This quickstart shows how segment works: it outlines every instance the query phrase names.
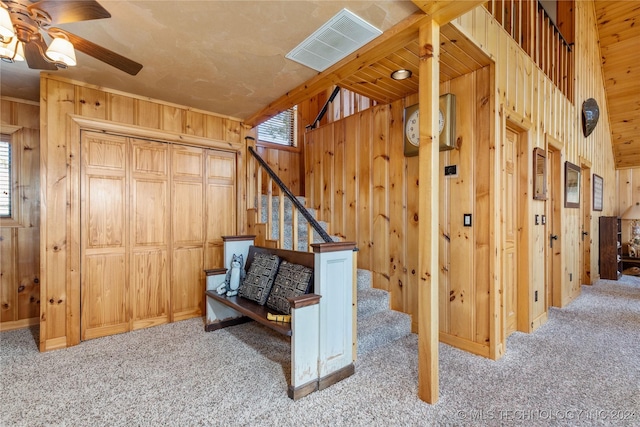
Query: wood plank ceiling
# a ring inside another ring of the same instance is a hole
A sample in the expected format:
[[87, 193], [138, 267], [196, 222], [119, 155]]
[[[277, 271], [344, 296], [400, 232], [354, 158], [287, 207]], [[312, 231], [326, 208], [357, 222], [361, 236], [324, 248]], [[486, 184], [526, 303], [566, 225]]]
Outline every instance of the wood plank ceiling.
[[[254, 126], [274, 115], [334, 85], [342, 87], [382, 103], [389, 103], [418, 92], [419, 70], [419, 55], [418, 34], [419, 26], [427, 17], [422, 14], [415, 14], [365, 47], [366, 51], [359, 51], [321, 73], [301, 86], [289, 92], [262, 110], [247, 119], [244, 123]], [[449, 23], [441, 27], [440, 81], [444, 82], [469, 73], [490, 64], [491, 60], [463, 34]], [[413, 76], [404, 80], [393, 80], [390, 73], [399, 69], [409, 69]]]
[[636, 56], [640, 47], [640, 2], [634, 1], [613, 1], [600, 0], [595, 2], [604, 79], [607, 97], [607, 104], [611, 129], [614, 156], [617, 169], [640, 167], [640, 62]]
[[[419, 46], [416, 32], [416, 38], [403, 47], [378, 61], [353, 73], [340, 82], [340, 86], [373, 99], [381, 103], [390, 103], [396, 100], [418, 92], [419, 71]], [[448, 81], [474, 71], [490, 64], [490, 59], [476, 47], [460, 32], [452, 24], [447, 24], [441, 28], [440, 77], [441, 82]], [[390, 77], [391, 73], [399, 69], [406, 69], [412, 71], [412, 76], [404, 80], [395, 80]]]

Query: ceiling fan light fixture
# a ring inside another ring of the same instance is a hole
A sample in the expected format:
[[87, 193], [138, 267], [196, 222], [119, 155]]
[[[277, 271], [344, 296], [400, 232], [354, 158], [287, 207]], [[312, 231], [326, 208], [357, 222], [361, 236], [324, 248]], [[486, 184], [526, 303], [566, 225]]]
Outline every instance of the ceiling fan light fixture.
[[16, 37], [13, 37], [9, 43], [0, 42], [0, 58], [6, 62], [25, 61], [23, 43], [18, 41]]
[[61, 63], [67, 66], [76, 66], [76, 58], [74, 48], [71, 42], [63, 38], [54, 38], [52, 42], [46, 52], [46, 56], [51, 60], [57, 63]]
[[5, 7], [0, 6], [0, 36], [6, 40], [7, 38], [11, 38], [15, 37], [15, 33], [9, 12]]

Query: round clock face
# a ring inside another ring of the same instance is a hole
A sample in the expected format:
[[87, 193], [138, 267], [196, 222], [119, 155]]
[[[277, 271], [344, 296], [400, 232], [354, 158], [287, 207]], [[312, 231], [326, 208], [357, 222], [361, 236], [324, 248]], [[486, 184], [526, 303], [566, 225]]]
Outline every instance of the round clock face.
[[414, 112], [410, 114], [405, 123], [405, 132], [407, 140], [414, 146], [419, 146], [419, 110], [415, 110]]
[[441, 134], [444, 128], [445, 124], [445, 118], [443, 113], [442, 110], [439, 110], [439, 134]]

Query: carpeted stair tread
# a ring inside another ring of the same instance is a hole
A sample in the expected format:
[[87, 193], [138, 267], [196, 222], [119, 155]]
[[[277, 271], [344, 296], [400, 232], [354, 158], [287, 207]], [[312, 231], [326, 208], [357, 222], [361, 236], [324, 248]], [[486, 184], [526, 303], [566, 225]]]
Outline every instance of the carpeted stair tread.
[[357, 269], [357, 288], [358, 290], [371, 288], [372, 286], [372, 275], [371, 271], [363, 269]]
[[357, 332], [358, 330], [358, 355], [363, 355], [377, 348], [397, 340], [411, 333], [411, 317], [407, 314], [391, 310], [377, 313], [375, 316], [370, 316], [358, 321]]
[[[363, 354], [376, 348], [394, 341], [411, 333], [411, 323], [410, 316], [399, 312], [391, 311], [389, 301], [390, 297], [388, 291], [372, 288], [372, 271], [357, 269], [357, 291], [358, 353]], [[292, 210], [293, 205], [288, 199], [284, 199], [284, 236], [283, 249], [293, 249]], [[297, 211], [298, 219], [298, 250], [306, 251], [308, 238], [307, 221], [301, 213]], [[272, 215], [271, 238], [275, 240], [279, 240], [279, 198], [272, 196]], [[263, 194], [261, 198], [262, 208], [262, 222], [267, 222], [267, 196]], [[313, 243], [319, 243], [323, 241], [317, 233], [313, 231]], [[327, 231], [327, 222], [319, 221], [322, 228]], [[315, 219], [317, 213], [312, 209], [307, 209]], [[331, 236], [334, 241], [340, 241], [339, 236]], [[299, 196], [299, 199], [304, 206], [305, 199]]]
[[362, 289], [357, 291], [357, 315], [358, 321], [360, 321], [368, 316], [375, 315], [383, 311], [389, 310], [389, 293], [384, 290], [372, 288]]

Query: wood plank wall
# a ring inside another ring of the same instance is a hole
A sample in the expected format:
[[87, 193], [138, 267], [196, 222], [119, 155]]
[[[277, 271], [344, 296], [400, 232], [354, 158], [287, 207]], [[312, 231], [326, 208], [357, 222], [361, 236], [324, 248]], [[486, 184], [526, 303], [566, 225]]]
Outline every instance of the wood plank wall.
[[[80, 339], [80, 289], [79, 223], [79, 127], [76, 123], [83, 120], [113, 128], [121, 127], [121, 133], [133, 128], [138, 136], [148, 135], [157, 139], [234, 151], [240, 160], [238, 175], [244, 176], [244, 161], [246, 157], [245, 132], [240, 120], [190, 108], [72, 81], [44, 73], [41, 78], [41, 98], [40, 123], [43, 130], [41, 137], [41, 179], [43, 190], [41, 242], [41, 293], [44, 304], [41, 308], [40, 329], [40, 350], [44, 351], [78, 344]], [[243, 233], [246, 225], [245, 185], [239, 181], [237, 197], [237, 233]]]
[[0, 220], [0, 330], [8, 330], [37, 324], [40, 311], [40, 164], [40, 135], [39, 104], [31, 102], [6, 98], [1, 98], [0, 103], [0, 122], [3, 133], [11, 133], [17, 156], [13, 160], [14, 172], [18, 174], [18, 191], [14, 194], [13, 201], [16, 206], [18, 214], [17, 223], [8, 224], [6, 220]]
[[[391, 291], [391, 308], [412, 314], [413, 330], [417, 332], [418, 292], [418, 200], [418, 157], [405, 157], [403, 146], [403, 107], [417, 103], [417, 94], [389, 105], [378, 105], [308, 133], [306, 143], [309, 164], [306, 195], [311, 204], [321, 215], [321, 219], [330, 223], [331, 232], [359, 244], [358, 265], [373, 272], [375, 287]], [[445, 179], [441, 173], [440, 279], [440, 332], [459, 341], [466, 340], [472, 348], [485, 344], [489, 339], [489, 225], [489, 149], [490, 97], [490, 68], [485, 68], [441, 85], [440, 93], [453, 93], [457, 96], [458, 114], [457, 134], [461, 143], [461, 149], [440, 153], [441, 165], [458, 165], [458, 177]], [[471, 228], [463, 226], [462, 212], [473, 212], [477, 226]]]
[[[618, 204], [617, 209], [612, 215], [622, 216], [626, 209], [635, 204], [640, 202], [640, 168], [634, 168], [632, 169], [622, 169], [617, 171]], [[628, 242], [630, 237], [630, 226], [628, 221], [623, 221], [622, 228], [622, 242]]]
[[[455, 25], [472, 39], [495, 62], [495, 66], [445, 84], [440, 91], [450, 90], [458, 95], [458, 130], [462, 138], [462, 150], [444, 154], [441, 163], [457, 162], [461, 175], [455, 180], [442, 180], [441, 231], [445, 237], [441, 242], [441, 339], [472, 352], [496, 358], [504, 352], [504, 336], [492, 336], [492, 324], [502, 322], [504, 313], [499, 313], [503, 291], [502, 222], [506, 200], [501, 196], [504, 183], [501, 148], [507, 125], [520, 131], [523, 139], [518, 155], [530, 158], [535, 147], [546, 149], [549, 136], [561, 144], [561, 159], [582, 166], [604, 178], [604, 208], [602, 212], [592, 211], [590, 202], [586, 208], [591, 250], [587, 253], [592, 279], [597, 278], [598, 252], [598, 216], [617, 212], [616, 182], [604, 85], [599, 59], [596, 20], [592, 1], [576, 2], [575, 105], [566, 98], [484, 8], [478, 8], [456, 20]], [[311, 206], [318, 209], [321, 219], [331, 222], [331, 232], [357, 242], [360, 250], [357, 264], [374, 272], [374, 287], [390, 290], [392, 308], [417, 316], [417, 248], [417, 188], [417, 158], [404, 158], [402, 150], [402, 107], [417, 102], [417, 95], [401, 101], [365, 110], [307, 134], [305, 161], [305, 190]], [[526, 188], [519, 213], [526, 230], [526, 237], [521, 244], [523, 277], [528, 283], [524, 302], [527, 318], [521, 328], [529, 332], [543, 323], [550, 303], [543, 298], [533, 301], [534, 291], [544, 294], [547, 244], [547, 228], [530, 226], [535, 215], [550, 215], [548, 203], [531, 201], [532, 162], [519, 162], [526, 167], [520, 178]], [[561, 307], [579, 295], [582, 266], [579, 255], [583, 216], [580, 209], [562, 208], [562, 280], [552, 286], [561, 286]], [[589, 137], [582, 136], [581, 103], [592, 96], [599, 102], [601, 115], [600, 123]], [[474, 225], [472, 233], [459, 227], [461, 209], [473, 213]], [[495, 87], [491, 95], [483, 91], [492, 81]]]
[[[505, 121], [528, 128], [529, 148], [539, 147], [547, 149], [545, 141], [547, 135], [563, 144], [562, 159], [580, 166], [590, 166], [589, 173], [594, 173], [604, 177], [604, 208], [603, 212], [589, 210], [591, 243], [590, 260], [592, 281], [597, 279], [598, 253], [598, 218], [602, 215], [614, 215], [617, 206], [615, 165], [613, 157], [604, 82], [601, 66], [594, 1], [575, 1], [575, 57], [574, 94], [575, 104], [571, 103], [551, 82], [490, 15], [485, 8], [477, 8], [457, 19], [454, 24], [496, 61], [496, 110], [505, 109]], [[561, 238], [564, 270], [562, 280], [562, 306], [566, 305], [580, 293], [581, 267], [580, 262], [582, 221], [581, 210], [564, 208], [562, 212], [562, 224], [563, 234]], [[600, 121], [592, 134], [585, 138], [582, 131], [581, 114], [581, 105], [588, 98], [595, 98], [600, 107]], [[533, 286], [543, 281], [542, 274], [545, 270], [544, 257], [534, 257], [529, 264], [529, 276]], [[533, 228], [530, 238], [530, 254], [535, 252], [535, 246], [547, 241], [544, 227]], [[545, 203], [529, 203], [529, 217], [545, 214]]]

